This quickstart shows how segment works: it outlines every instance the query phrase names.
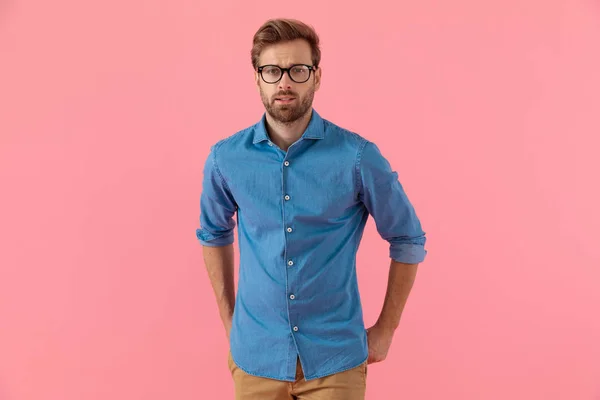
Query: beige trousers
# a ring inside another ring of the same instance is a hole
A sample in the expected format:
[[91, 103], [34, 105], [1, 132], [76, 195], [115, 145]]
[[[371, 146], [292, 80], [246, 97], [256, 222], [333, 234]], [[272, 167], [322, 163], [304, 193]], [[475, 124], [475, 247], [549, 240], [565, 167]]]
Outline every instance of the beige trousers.
[[299, 358], [297, 364], [295, 382], [290, 382], [277, 380], [250, 375], [241, 370], [234, 362], [229, 351], [228, 358], [228, 364], [234, 383], [236, 400], [364, 400], [366, 387], [367, 364], [366, 362], [355, 368], [328, 376], [309, 381], [305, 381]]

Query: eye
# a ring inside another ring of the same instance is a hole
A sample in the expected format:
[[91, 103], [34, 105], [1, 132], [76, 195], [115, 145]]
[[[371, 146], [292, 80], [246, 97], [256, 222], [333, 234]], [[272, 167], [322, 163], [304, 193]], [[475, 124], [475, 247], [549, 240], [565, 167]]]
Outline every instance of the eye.
[[280, 72], [279, 68], [275, 67], [267, 67], [263, 69], [263, 73], [268, 74], [266, 75], [276, 76], [280, 74]]

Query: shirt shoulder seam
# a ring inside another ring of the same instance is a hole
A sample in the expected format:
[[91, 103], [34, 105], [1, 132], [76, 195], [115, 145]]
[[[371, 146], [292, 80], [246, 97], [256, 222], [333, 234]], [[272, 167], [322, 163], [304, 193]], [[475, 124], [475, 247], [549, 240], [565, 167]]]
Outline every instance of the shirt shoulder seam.
[[217, 152], [220, 147], [227, 139], [226, 139], [219, 141], [215, 146], [213, 152], [213, 167], [217, 173], [222, 183], [227, 190], [230, 191], [230, 189], [223, 175], [222, 174], [218, 165], [217, 158]]
[[227, 137], [220, 140], [214, 145], [213, 154], [213, 167], [217, 173], [226, 189], [231, 192], [231, 190], [227, 183], [226, 179], [221, 172], [217, 160], [217, 152], [222, 145], [236, 137], [245, 133], [250, 132], [254, 129], [255, 125], [248, 127], [237, 132]]
[[362, 140], [358, 147], [355, 166], [355, 170], [356, 192], [357, 196], [359, 196], [363, 189], [362, 181], [361, 166], [362, 157], [364, 149], [369, 142], [367, 139], [360, 137]]

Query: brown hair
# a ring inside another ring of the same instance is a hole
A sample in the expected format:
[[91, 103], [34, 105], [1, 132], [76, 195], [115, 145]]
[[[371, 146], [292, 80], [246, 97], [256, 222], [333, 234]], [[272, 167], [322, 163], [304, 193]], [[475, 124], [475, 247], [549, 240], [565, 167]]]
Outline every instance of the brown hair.
[[251, 61], [254, 68], [258, 68], [258, 62], [260, 54], [264, 48], [270, 45], [281, 42], [299, 39], [303, 39], [307, 41], [311, 48], [313, 65], [318, 66], [321, 58], [321, 52], [319, 46], [319, 38], [314, 28], [298, 20], [292, 19], [270, 19], [263, 24], [254, 35], [253, 42], [253, 46], [251, 52]]

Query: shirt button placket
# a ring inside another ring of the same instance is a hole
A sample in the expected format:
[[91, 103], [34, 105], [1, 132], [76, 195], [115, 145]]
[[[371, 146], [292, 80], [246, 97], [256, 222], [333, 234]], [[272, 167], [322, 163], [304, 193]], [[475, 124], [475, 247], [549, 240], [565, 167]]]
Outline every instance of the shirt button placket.
[[[288, 267], [292, 267], [294, 265], [294, 261], [292, 259], [288, 259], [287, 264]], [[290, 200], [291, 198], [292, 197], [288, 194], [284, 194], [284, 199], [286, 202]], [[289, 226], [285, 229], [287, 233], [291, 233], [293, 232], [293, 228]], [[290, 162], [286, 159], [283, 164], [285, 168], [290, 166]], [[293, 294], [289, 294], [289, 299], [293, 301], [297, 297]], [[292, 328], [293, 331], [296, 332], [300, 329], [295, 324]], [[284, 181], [285, 179], [285, 172], [284, 174]], [[288, 240], [288, 238], [286, 235], [286, 240]], [[291, 320], [290, 323], [294, 323]]]
[[[291, 259], [289, 261], [288, 259], [287, 265], [291, 267], [292, 265], [293, 267], [294, 263]], [[290, 164], [291, 163], [287, 160], [285, 160], [283, 164], [284, 166], [288, 167]], [[284, 197], [285, 201], [289, 201], [291, 198], [287, 193]], [[290, 227], [287, 227], [286, 230], [289, 234], [290, 233], [294, 230]], [[285, 173], [284, 175], [284, 181], [285, 179]], [[286, 239], [287, 241], [287, 236]]]

